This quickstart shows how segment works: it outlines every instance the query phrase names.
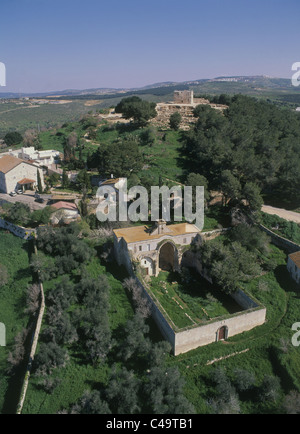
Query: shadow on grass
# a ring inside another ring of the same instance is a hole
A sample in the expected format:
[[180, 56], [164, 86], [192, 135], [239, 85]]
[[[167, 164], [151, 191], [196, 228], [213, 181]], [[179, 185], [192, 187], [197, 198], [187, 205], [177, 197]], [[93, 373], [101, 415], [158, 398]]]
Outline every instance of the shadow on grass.
[[281, 287], [287, 292], [291, 292], [295, 293], [296, 298], [300, 298], [300, 289], [298, 285], [296, 283], [291, 277], [287, 269], [287, 265], [280, 265], [275, 269], [274, 274], [276, 278], [276, 279]]

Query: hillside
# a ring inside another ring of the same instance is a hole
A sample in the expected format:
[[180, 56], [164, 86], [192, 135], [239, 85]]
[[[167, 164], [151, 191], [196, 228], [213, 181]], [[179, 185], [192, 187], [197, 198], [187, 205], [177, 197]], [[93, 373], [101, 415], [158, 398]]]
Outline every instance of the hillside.
[[[0, 139], [8, 132], [17, 130], [22, 133], [28, 129], [48, 128], [58, 126], [66, 122], [75, 121], [91, 110], [95, 111], [115, 106], [125, 97], [136, 95], [150, 102], [165, 102], [173, 100], [173, 94], [175, 90], [193, 90], [196, 96], [211, 96], [223, 94], [242, 94], [274, 102], [280, 106], [285, 106], [293, 110], [300, 105], [300, 88], [293, 87], [290, 79], [272, 78], [261, 76], [254, 77], [221, 77], [214, 79], [205, 79], [176, 83], [172, 82], [158, 83], [141, 88], [129, 89], [107, 89], [103, 88], [82, 90], [69, 90], [40, 94], [17, 94], [0, 92]], [[39, 101], [43, 98], [42, 103]]]

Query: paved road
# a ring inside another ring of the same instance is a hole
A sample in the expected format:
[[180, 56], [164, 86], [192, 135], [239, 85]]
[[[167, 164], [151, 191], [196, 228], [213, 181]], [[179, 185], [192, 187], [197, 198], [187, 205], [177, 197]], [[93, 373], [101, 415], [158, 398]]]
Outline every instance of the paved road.
[[0, 206], [2, 202], [3, 203], [7, 202], [12, 203], [20, 202], [26, 204], [30, 207], [31, 210], [36, 210], [43, 209], [46, 205], [47, 203], [42, 204], [35, 202], [34, 193], [32, 192], [27, 192], [21, 195], [18, 195], [14, 197], [9, 196], [8, 194], [0, 193]]
[[276, 215], [286, 220], [294, 222], [298, 224], [300, 224], [300, 213], [298, 213], [279, 208], [277, 208], [269, 206], [264, 205], [262, 208], [262, 211], [268, 214], [275, 215]]

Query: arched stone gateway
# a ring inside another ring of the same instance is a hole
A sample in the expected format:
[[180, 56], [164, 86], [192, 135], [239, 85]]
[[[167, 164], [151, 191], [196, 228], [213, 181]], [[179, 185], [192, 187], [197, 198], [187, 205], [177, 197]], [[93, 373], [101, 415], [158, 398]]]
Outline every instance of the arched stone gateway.
[[170, 242], [167, 242], [163, 244], [164, 245], [160, 248], [159, 255], [159, 267], [161, 270], [168, 271], [175, 271], [177, 268], [177, 250], [175, 246]]

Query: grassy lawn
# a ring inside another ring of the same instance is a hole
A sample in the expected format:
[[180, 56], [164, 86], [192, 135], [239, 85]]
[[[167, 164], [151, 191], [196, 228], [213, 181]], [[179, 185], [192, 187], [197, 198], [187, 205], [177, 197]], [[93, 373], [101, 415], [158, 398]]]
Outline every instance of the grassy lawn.
[[183, 280], [178, 273], [161, 272], [158, 277], [151, 277], [150, 289], [159, 301], [175, 325], [177, 329], [204, 323], [209, 320], [218, 317], [238, 312], [242, 310], [230, 297], [216, 288], [196, 273], [191, 271], [186, 280]]
[[143, 154], [146, 167], [140, 175], [152, 177], [157, 183], [153, 185], [158, 185], [159, 177], [162, 176], [163, 183], [167, 186], [169, 182], [176, 182], [183, 182], [184, 174], [184, 170], [182, 167], [180, 149], [182, 145], [180, 142], [180, 132], [172, 131], [170, 130], [166, 132], [162, 132], [158, 134], [159, 139], [151, 146], [142, 146], [141, 151]]
[[20, 381], [24, 378], [11, 378], [6, 372], [8, 367], [7, 362], [8, 353], [13, 350], [14, 339], [19, 332], [24, 328], [26, 328], [29, 318], [24, 312], [26, 300], [26, 294], [27, 286], [31, 283], [32, 279], [31, 273], [29, 267], [28, 243], [21, 240], [13, 235], [0, 230], [0, 263], [6, 267], [8, 272], [9, 278], [8, 284], [0, 288], [1, 301], [0, 306], [0, 322], [4, 323], [6, 327], [6, 331], [7, 347], [0, 347], [0, 412], [13, 412], [19, 398], [20, 388]]

